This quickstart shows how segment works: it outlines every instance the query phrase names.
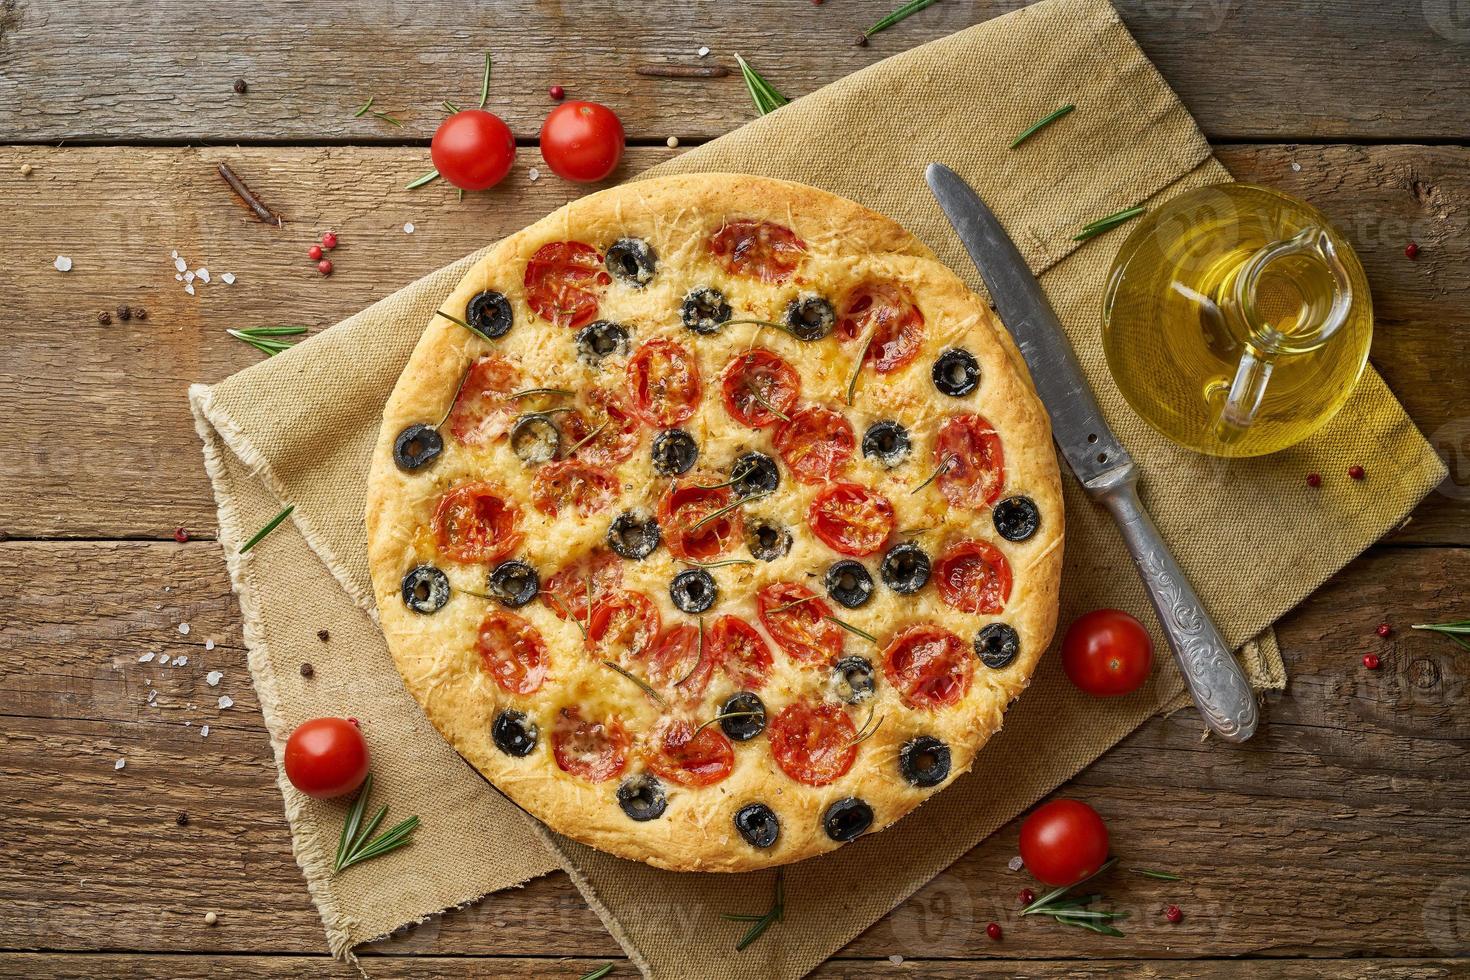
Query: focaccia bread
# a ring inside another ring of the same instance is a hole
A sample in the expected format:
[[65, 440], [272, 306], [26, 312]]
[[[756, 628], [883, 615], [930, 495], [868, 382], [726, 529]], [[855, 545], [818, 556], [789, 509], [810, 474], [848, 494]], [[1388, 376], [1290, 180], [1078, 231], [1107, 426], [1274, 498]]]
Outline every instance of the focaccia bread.
[[382, 627], [403, 680], [439, 731], [500, 790], [554, 830], [605, 851], [665, 868], [734, 871], [798, 861], [889, 825], [966, 771], [1028, 680], [1055, 627], [1064, 524], [1058, 472], [1046, 417], [1021, 363], [984, 302], [898, 225], [851, 202], [802, 185], [740, 175], [694, 175], [637, 182], [580, 199], [502, 242], [477, 263], [431, 321], [387, 404], [370, 477], [366, 514], [371, 568]]

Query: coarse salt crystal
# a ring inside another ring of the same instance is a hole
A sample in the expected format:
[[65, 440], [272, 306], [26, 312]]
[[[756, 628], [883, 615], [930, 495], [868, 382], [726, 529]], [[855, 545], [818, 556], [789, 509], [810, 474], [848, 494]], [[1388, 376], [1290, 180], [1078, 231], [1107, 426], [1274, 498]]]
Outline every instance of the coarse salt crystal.
[[210, 729], [210, 726], [206, 724], [201, 727], [201, 737], [208, 737]]
[[178, 632], [183, 635], [189, 635], [191, 628], [189, 623], [185, 622], [186, 623], [180, 623], [178, 627]]
[[903, 955], [898, 954], [891, 954], [888, 958], [890, 963], [896, 966], [901, 965], [904, 961]]
[[1294, 161], [1291, 164], [1291, 169], [1295, 172], [1300, 172], [1302, 168], [1300, 164]]
[[148, 705], [154, 705], [157, 697], [157, 689], [150, 689], [148, 694], [147, 701]]
[[59, 271], [64, 272], [68, 272], [73, 268], [73, 263], [70, 257], [62, 255], [58, 255], [54, 262], [54, 267]]
[[210, 671], [206, 676], [206, 683], [210, 686], [217, 686], [220, 682], [223, 676], [221, 671], [216, 670], [214, 671]]
[[530, 181], [534, 182], [538, 180], [540, 176], [539, 168], [531, 167], [528, 172], [528, 177]]
[[212, 639], [208, 639], [205, 643], [205, 651], [212, 651], [215, 647], [215, 643]]
[[184, 277], [180, 274], [176, 273], [175, 277], [176, 281], [182, 282]]
[[1022, 857], [1018, 855], [1010, 859], [1007, 865], [1008, 869], [1013, 872], [1021, 870], [1024, 864]]
[[412, 234], [415, 230], [415, 226], [412, 222], [404, 223], [403, 230], [407, 234]]
[[174, 264], [177, 271], [181, 273], [187, 270], [187, 263], [183, 258], [179, 257], [177, 251], [174, 254]]
[[185, 727], [192, 727], [192, 721], [187, 720], [183, 723]]
[[706, 46], [701, 46], [696, 52], [698, 57], [702, 58], [707, 57], [710, 53], [710, 48]]
[[157, 662], [161, 665], [165, 666], [170, 663], [170, 655], [159, 655]]
[[228, 272], [222, 275], [221, 279], [225, 284], [232, 285], [235, 283], [236, 279], [235, 274]]
[[186, 666], [188, 662], [188, 656], [180, 656], [175, 658], [174, 663], [176, 667]]
[[178, 259], [179, 255], [178, 251], [176, 249], [171, 251], [171, 255], [170, 257], [174, 259]]
[[115, 761], [114, 768], [116, 770], [122, 770], [125, 766], [127, 761], [123, 758], [120, 758]]
[[138, 658], [138, 663], [148, 663], [153, 661], [155, 657], [155, 652], [149, 652], [142, 655]]
[[196, 273], [192, 271], [188, 271], [183, 274], [183, 280], [187, 282], [193, 282], [197, 278]]
[[192, 283], [185, 284], [185, 292], [191, 295], [196, 295], [196, 290]]
[[195, 274], [200, 280], [207, 284], [211, 282], [209, 270], [205, 267], [200, 267]]
[[225, 694], [218, 699], [218, 706], [221, 710], [228, 709], [234, 705], [232, 698]]

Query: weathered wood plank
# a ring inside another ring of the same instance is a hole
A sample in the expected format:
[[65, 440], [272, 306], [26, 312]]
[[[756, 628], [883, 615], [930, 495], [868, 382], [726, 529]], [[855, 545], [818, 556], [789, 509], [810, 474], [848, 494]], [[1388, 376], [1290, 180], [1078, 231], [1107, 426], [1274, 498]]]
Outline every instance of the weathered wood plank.
[[[724, 64], [742, 51], [788, 96], [800, 96], [891, 54], [1025, 5], [1024, 0], [947, 0], [856, 48], [853, 38], [894, 6], [893, 0], [857, 0], [820, 6], [775, 0], [747, 0], [736, 13], [717, 0], [648, 7], [605, 0], [577, 5], [478, 2], [454, 4], [327, 0], [304, 6], [281, 0], [252, 4], [247, 11], [184, 0], [161, 0], [147, 5], [6, 0], [0, 11], [0, 127], [9, 140], [280, 141], [427, 139], [440, 119], [440, 101], [478, 102], [483, 52], [490, 47], [497, 62], [489, 106], [505, 116], [519, 136], [533, 139], [549, 105], [545, 90], [552, 83], [614, 106], [635, 138], [712, 137], [751, 119], [753, 111], [737, 71], [721, 79], [675, 80], [638, 77], [638, 63]], [[1470, 27], [1451, 0], [1427, 0], [1408, 11], [1373, 0], [1174, 4], [1123, 0], [1116, 5], [1143, 47], [1213, 137], [1284, 140], [1305, 138], [1458, 139], [1470, 126], [1470, 96], [1462, 82], [1470, 68]], [[352, 111], [370, 96], [404, 123], [402, 128]], [[237, 76], [250, 85], [245, 96], [231, 90]], [[703, 62], [694, 52], [703, 44], [715, 49]]]
[[[260, 357], [224, 334], [226, 327], [285, 322], [329, 324], [452, 258], [511, 232], [580, 192], [549, 175], [532, 184], [525, 159], [503, 188], [459, 202], [445, 188], [401, 189], [428, 165], [424, 151], [402, 147], [152, 149], [0, 147], [0, 196], [9, 204], [0, 243], [10, 273], [0, 279], [0, 308], [7, 310], [6, 355], [0, 362], [0, 440], [9, 448], [0, 473], [0, 533], [16, 537], [168, 537], [177, 524], [208, 533], [215, 515], [183, 393], [189, 381], [216, 381]], [[1470, 149], [1444, 147], [1223, 147], [1223, 157], [1240, 178], [1281, 186], [1322, 206], [1355, 239], [1373, 280], [1379, 321], [1373, 359], [1418, 422], [1458, 464], [1458, 488], [1431, 497], [1397, 541], [1470, 544], [1470, 391], [1465, 384], [1470, 353]], [[214, 173], [218, 161], [229, 160], [263, 198], [290, 219], [283, 230], [254, 222]], [[335, 275], [322, 280], [305, 257], [305, 249], [328, 227], [341, 232]], [[217, 279], [192, 298], [184, 293], [168, 256], [176, 247], [194, 268], [205, 264]], [[149, 320], [99, 326], [96, 314], [124, 303], [148, 308]], [[671, 150], [640, 149], [629, 154], [628, 173], [665, 159]], [[1403, 245], [1411, 236], [1424, 246], [1417, 263], [1404, 258]], [[64, 276], [50, 265], [58, 253], [73, 257], [75, 268]], [[240, 277], [233, 287], [216, 281], [227, 270]]]
[[[848, 947], [845, 954], [878, 958], [1272, 956], [1443, 956], [1470, 953], [1459, 911], [1470, 898], [1470, 880], [1461, 876], [1465, 814], [1470, 803], [1470, 703], [1464, 696], [1470, 664], [1451, 643], [1402, 629], [1380, 641], [1372, 627], [1462, 616], [1470, 550], [1377, 548], [1344, 571], [1281, 625], [1292, 686], [1269, 701], [1263, 732], [1241, 750], [1199, 741], [1200, 724], [1187, 712], [1150, 723], [1089, 769], [1065, 791], [1098, 806], [1127, 865], [1175, 870], [1187, 880], [1171, 885], [1117, 872], [1105, 885], [1115, 904], [1134, 913], [1127, 939], [1111, 940], [1016, 916], [1015, 894], [1029, 880], [1005, 869], [1017, 846], [1015, 822], [984, 843]], [[6, 788], [7, 843], [0, 856], [0, 948], [316, 953], [324, 940], [291, 855], [264, 732], [247, 680], [236, 612], [217, 550], [207, 543], [0, 542], [0, 580], [26, 584], [0, 595], [0, 777]], [[377, 945], [377, 953], [515, 956], [616, 956], [619, 951], [565, 877], [558, 873]], [[148, 651], [190, 657], [185, 667], [138, 663]], [[1165, 901], [1183, 905], [1186, 921], [1169, 928], [1157, 916]], [[1357, 660], [1368, 649], [1384, 654], [1384, 669], [1366, 673]], [[997, 946], [983, 936], [987, 921], [1002, 923], [1008, 940]], [[218, 688], [203, 681], [212, 668], [225, 672]], [[237, 702], [222, 712], [214, 704], [221, 692]], [[212, 930], [201, 919], [210, 909], [222, 918]]]

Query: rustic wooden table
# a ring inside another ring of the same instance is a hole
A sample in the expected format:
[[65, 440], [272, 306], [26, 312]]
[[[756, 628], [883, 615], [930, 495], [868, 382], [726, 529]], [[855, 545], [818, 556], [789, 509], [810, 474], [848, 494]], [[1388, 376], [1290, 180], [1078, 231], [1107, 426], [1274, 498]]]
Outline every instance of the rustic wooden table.
[[[327, 325], [402, 284], [553, 209], [580, 191], [550, 176], [529, 180], [548, 84], [615, 106], [631, 135], [622, 177], [698, 142], [731, 130], [753, 115], [740, 78], [668, 79], [636, 75], [637, 64], [732, 65], [739, 50], [793, 97], [889, 54], [1020, 6], [1020, 0], [947, 0], [857, 48], [851, 38], [889, 9], [889, 0], [540, 4], [153, 0], [145, 4], [0, 0], [0, 306], [9, 310], [0, 365], [0, 815], [0, 976], [348, 976], [325, 956], [322, 930], [295, 865], [214, 526], [214, 506], [184, 398], [186, 383], [221, 379], [260, 356], [223, 330], [274, 321]], [[1241, 749], [1206, 741], [1190, 712], [1148, 723], [1063, 790], [1094, 802], [1136, 863], [1184, 874], [1176, 885], [1119, 875], [1108, 891], [1135, 916], [1123, 940], [1016, 918], [1013, 823], [844, 949], [819, 976], [907, 975], [1420, 976], [1470, 973], [1470, 898], [1466, 838], [1470, 823], [1470, 655], [1407, 624], [1466, 617], [1470, 557], [1470, 233], [1470, 20], [1456, 2], [1122, 0], [1127, 23], [1240, 178], [1280, 187], [1316, 203], [1355, 241], [1375, 288], [1375, 364], [1456, 472], [1401, 530], [1352, 563], [1279, 626], [1291, 684], [1267, 700], [1261, 734]], [[578, 976], [622, 954], [563, 874], [555, 874], [367, 949], [378, 975]], [[404, 190], [424, 170], [441, 99], [475, 102], [485, 48], [496, 56], [490, 106], [510, 121], [523, 144], [516, 170], [500, 189], [459, 200], [442, 185]], [[283, 229], [257, 224], [214, 174], [228, 160], [287, 221]], [[320, 278], [304, 253], [324, 229], [341, 233], [334, 276]], [[173, 250], [212, 278], [189, 296], [174, 277]], [[352, 111], [370, 95], [403, 126]], [[139, 663], [151, 651], [189, 660], [185, 666]], [[1186, 910], [1180, 925], [1161, 922], [1164, 901]], [[987, 920], [1007, 927], [1003, 943], [985, 938]], [[1370, 650], [1384, 659], [1376, 673], [1359, 665]]]

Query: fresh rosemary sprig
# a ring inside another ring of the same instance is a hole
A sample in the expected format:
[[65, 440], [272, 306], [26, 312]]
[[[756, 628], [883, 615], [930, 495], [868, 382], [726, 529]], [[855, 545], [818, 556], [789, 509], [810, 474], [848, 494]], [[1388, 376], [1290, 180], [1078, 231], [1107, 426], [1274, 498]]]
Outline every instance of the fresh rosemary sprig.
[[689, 530], [694, 531], [715, 520], [746, 503], [768, 495], [771, 491], [767, 491], [740, 498], [731, 503], [712, 512], [691, 526]]
[[834, 616], [827, 615], [822, 618], [828, 621], [851, 633], [860, 637], [876, 645], [879, 641], [875, 636], [857, 627]]
[[366, 103], [357, 110], [354, 114], [354, 118], [358, 118], [366, 114], [371, 108], [375, 100], [375, 96], [370, 96]]
[[476, 335], [490, 343], [494, 340], [487, 335], [464, 320], [438, 309], [437, 314], [469, 330]]
[[463, 110], [457, 105], [447, 100], [443, 100], [441, 104], [446, 111], [451, 114], [455, 114]]
[[626, 670], [611, 660], [602, 660], [603, 665], [612, 669], [634, 683], [642, 689], [644, 693], [661, 706], [666, 706], [667, 702], [648, 682]]
[[387, 113], [378, 111], [373, 111], [372, 115], [379, 119], [387, 122], [399, 128], [404, 128], [404, 124], [399, 120], [393, 116]]
[[261, 529], [240, 549], [239, 553], [243, 554], [249, 551], [283, 522], [294, 510], [294, 503], [286, 507]]
[[819, 595], [813, 594], [784, 604], [769, 610], [768, 615], [774, 615], [784, 612], [796, 606], [819, 599]]
[[1147, 210], [1144, 206], [1140, 205], [1113, 214], [1088, 224], [1072, 239], [1077, 242], [1082, 242], [1112, 229], [1142, 214]]
[[565, 458], [570, 458], [579, 449], [594, 439], [608, 426], [610, 419], [605, 420], [580, 440], [579, 440], [566, 451]]
[[895, 9], [862, 33], [865, 38], [873, 35], [934, 4], [938, 0], [911, 0]]
[[846, 390], [846, 404], [852, 406], [856, 386], [864, 365], [868, 351], [876, 333], [876, 329], [870, 332], [858, 355], [856, 364]]
[[227, 334], [244, 342], [270, 356], [290, 348], [295, 343], [278, 340], [279, 337], [300, 335], [307, 333], [307, 326], [288, 326], [227, 329]]
[[678, 559], [681, 563], [700, 568], [709, 569], [739, 565], [754, 565], [758, 563], [753, 559], [733, 558], [710, 562], [702, 562], [691, 559]]
[[790, 418], [782, 412], [771, 403], [761, 394], [756, 385], [752, 382], [751, 384], [747, 385], [747, 389], [757, 402], [774, 416], [784, 422], [790, 422]]
[[923, 482], [910, 491], [911, 495], [915, 494], [922, 490], [929, 485], [943, 473], [947, 471], [958, 458], [956, 454], [950, 453], [944, 455], [936, 468]]
[[1068, 103], [1034, 123], [1015, 138], [1010, 145], [1009, 149], [1014, 149], [1042, 129], [1075, 110], [1076, 106]]
[[1152, 879], [1164, 881], [1179, 881], [1183, 880], [1181, 876], [1172, 873], [1148, 869], [1136, 868], [1127, 869], [1132, 873]]
[[1470, 641], [1465, 638], [1470, 634], [1470, 620], [1436, 624], [1414, 624], [1411, 629], [1435, 632], [1444, 635], [1464, 649], [1470, 650]]
[[436, 168], [406, 185], [405, 189], [415, 189], [425, 185], [441, 177]]
[[780, 93], [737, 53], [735, 57], [740, 67], [743, 77], [756, 108], [762, 116], [790, 103], [788, 99]]
[[753, 473], [756, 467], [756, 463], [751, 463], [746, 466], [734, 471], [729, 479], [723, 482], [711, 485], [693, 484], [693, 488], [709, 490], [716, 490], [731, 487]]
[[587, 630], [579, 619], [574, 616], [572, 610], [554, 593], [543, 589], [541, 593], [564, 614], [565, 618], [573, 623], [581, 633], [585, 640], [588, 635]]
[[573, 395], [573, 392], [564, 389], [552, 388], [532, 388], [510, 393], [504, 397], [508, 400], [516, 400], [537, 395], [553, 395], [569, 397]]
[[362, 821], [372, 786], [373, 776], [368, 774], [350, 811], [343, 829], [333, 867], [333, 874], [338, 873], [350, 866], [388, 853], [405, 845], [421, 822], [419, 816], [412, 816], [376, 837], [371, 837], [386, 815], [387, 805], [381, 806], [365, 826]]
[[1089, 895], [1063, 900], [1072, 890], [1106, 872], [1116, 864], [1118, 859], [1114, 857], [1105, 862], [1095, 873], [1069, 886], [1064, 886], [1050, 891], [1022, 909], [1021, 915], [1047, 915], [1059, 922], [1102, 934], [1120, 938], [1125, 934], [1107, 923], [1128, 918], [1128, 912], [1118, 913], [1088, 910], [1083, 907], [1099, 896]]
[[698, 620], [698, 633], [697, 656], [696, 660], [686, 674], [673, 684], [676, 689], [692, 678], [704, 660], [705, 632], [703, 619], [701, 616]]
[[759, 938], [774, 923], [784, 921], [784, 868], [778, 868], [776, 872], [773, 901], [770, 910], [762, 915], [726, 913], [721, 917], [728, 921], [751, 922], [751, 926], [744, 935], [736, 944], [736, 951], [741, 952]]
[[799, 340], [803, 339], [793, 328], [786, 324], [778, 322], [756, 318], [734, 318], [723, 322], [722, 326], [737, 325], [756, 325], [775, 328], [782, 331]]
[[873, 722], [873, 718], [876, 711], [876, 703], [870, 707], [869, 714], [853, 739], [846, 746], [853, 747], [869, 739], [878, 731], [886, 717], [881, 715], [871, 729], [867, 727]]
[[485, 52], [485, 64], [482, 85], [482, 90], [478, 108], [484, 109], [488, 99], [488, 94], [491, 77], [492, 65], [490, 52]]
[[698, 726], [690, 736], [691, 741], [696, 737], [706, 728], [727, 718], [748, 717], [756, 717], [765, 713], [761, 711], [749, 710], [739, 711], [720, 713]]
[[[610, 962], [583, 975], [579, 980], [600, 980], [610, 974], [616, 965]], [[487, 65], [488, 63], [488, 54], [487, 56]]]

